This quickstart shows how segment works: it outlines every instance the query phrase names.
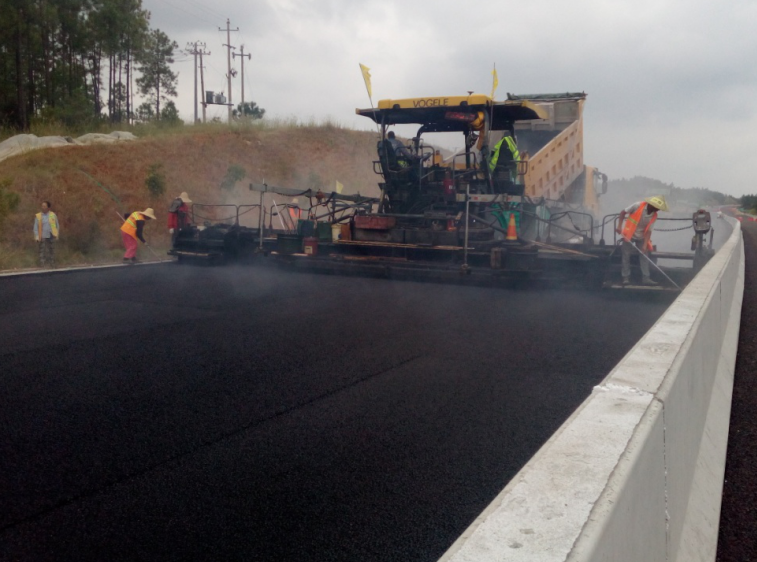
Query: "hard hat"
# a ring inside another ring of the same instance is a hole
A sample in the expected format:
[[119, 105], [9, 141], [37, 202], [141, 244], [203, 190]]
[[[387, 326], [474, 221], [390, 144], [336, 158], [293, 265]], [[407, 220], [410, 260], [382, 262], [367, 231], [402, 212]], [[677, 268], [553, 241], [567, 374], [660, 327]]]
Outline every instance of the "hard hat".
[[152, 208], [148, 208], [142, 212], [140, 213], [154, 220], [156, 219], [156, 217]]
[[295, 205], [299, 204], [298, 203], [298, 198], [296, 197], [295, 196], [292, 200], [292, 204]]
[[669, 211], [668, 206], [663, 196], [653, 196], [645, 198], [645, 202], [653, 206], [659, 210], [665, 212]]
[[189, 197], [186, 191], [184, 192], [182, 192], [179, 197], [182, 201], [184, 203], [192, 203], [191, 199], [189, 199]]

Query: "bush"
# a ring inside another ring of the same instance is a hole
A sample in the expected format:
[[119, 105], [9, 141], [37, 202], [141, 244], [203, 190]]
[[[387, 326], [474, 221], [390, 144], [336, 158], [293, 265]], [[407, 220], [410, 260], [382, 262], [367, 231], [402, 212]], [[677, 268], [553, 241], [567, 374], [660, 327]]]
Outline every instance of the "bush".
[[91, 130], [97, 128], [100, 122], [104, 121], [103, 117], [95, 115], [94, 104], [87, 97], [86, 92], [82, 89], [76, 89], [71, 96], [67, 97], [62, 100], [55, 106], [47, 106], [41, 109], [39, 117], [33, 120], [39, 125], [41, 120], [42, 123], [59, 123], [61, 127], [73, 132], [91, 132]]
[[66, 233], [65, 240], [67, 246], [70, 251], [84, 255], [89, 255], [98, 253], [103, 247], [102, 235], [99, 223], [95, 220], [72, 223]]
[[152, 164], [148, 169], [148, 174], [145, 183], [148, 190], [151, 196], [156, 199], [162, 196], [166, 190], [166, 183], [165, 178], [162, 172], [162, 164]]
[[2, 227], [6, 217], [18, 207], [20, 200], [20, 195], [9, 190], [10, 185], [12, 184], [12, 180], [8, 179], [0, 180], [0, 229]]
[[179, 115], [179, 113], [173, 101], [169, 100], [161, 110], [160, 120], [160, 124], [164, 126], [182, 126], [184, 124]]
[[236, 109], [233, 110], [233, 117], [238, 120], [246, 120], [250, 121], [262, 119], [265, 114], [265, 109], [261, 108], [254, 102], [246, 102], [243, 104], [238, 104]]
[[221, 183], [221, 188], [227, 190], [231, 190], [239, 180], [240, 182], [246, 175], [246, 170], [242, 167], [238, 165], [229, 166], [225, 175]]

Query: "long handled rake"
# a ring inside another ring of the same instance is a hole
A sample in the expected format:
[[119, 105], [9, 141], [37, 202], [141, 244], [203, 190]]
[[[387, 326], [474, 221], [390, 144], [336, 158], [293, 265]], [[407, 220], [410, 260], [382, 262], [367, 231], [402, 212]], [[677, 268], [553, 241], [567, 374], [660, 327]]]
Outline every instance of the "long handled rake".
[[683, 289], [677, 284], [650, 258], [640, 249], [632, 242], [628, 242], [638, 253], [658, 270], [669, 282], [679, 290]]

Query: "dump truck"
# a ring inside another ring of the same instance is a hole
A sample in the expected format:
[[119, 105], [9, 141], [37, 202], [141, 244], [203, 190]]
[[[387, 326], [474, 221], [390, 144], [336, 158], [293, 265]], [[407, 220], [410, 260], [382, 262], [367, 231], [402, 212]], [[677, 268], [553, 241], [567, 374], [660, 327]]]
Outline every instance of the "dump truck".
[[524, 99], [536, 104], [546, 113], [546, 117], [538, 120], [519, 121], [514, 124], [518, 145], [524, 158], [528, 163], [524, 179], [526, 197], [555, 203], [565, 206], [578, 206], [596, 216], [599, 212], [598, 198], [607, 191], [607, 176], [594, 167], [585, 165], [583, 158], [583, 108], [586, 98], [586, 93], [568, 93], [564, 94], [543, 94], [520, 96], [508, 94], [510, 100]]

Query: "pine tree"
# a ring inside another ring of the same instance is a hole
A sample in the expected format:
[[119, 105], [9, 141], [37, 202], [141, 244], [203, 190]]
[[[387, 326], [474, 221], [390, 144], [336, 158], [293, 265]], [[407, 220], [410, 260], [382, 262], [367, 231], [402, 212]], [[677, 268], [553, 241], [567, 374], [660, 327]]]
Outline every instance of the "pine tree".
[[139, 59], [140, 66], [138, 69], [143, 75], [135, 81], [142, 94], [146, 96], [155, 107], [155, 116], [159, 119], [161, 114], [160, 107], [161, 101], [166, 101], [169, 96], [177, 96], [176, 88], [178, 75], [173, 73], [169, 65], [174, 62], [173, 54], [178, 45], [175, 41], [170, 40], [166, 34], [159, 29], [155, 29], [150, 32], [145, 41], [145, 48]]
[[233, 116], [238, 119], [248, 119], [250, 121], [263, 118], [265, 113], [265, 109], [261, 108], [254, 102], [244, 102], [244, 104], [238, 104], [236, 109], [233, 112]]
[[[5, 0], [0, 14], [0, 125], [24, 130], [37, 118], [62, 122], [72, 127], [80, 127], [93, 119], [100, 119], [105, 106], [110, 120], [119, 121], [135, 112], [131, 102], [131, 86], [135, 60], [144, 50], [145, 39], [149, 30], [149, 12], [142, 9], [142, 0]], [[108, 72], [107, 80], [102, 74]]]

